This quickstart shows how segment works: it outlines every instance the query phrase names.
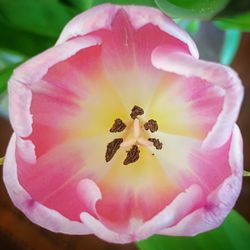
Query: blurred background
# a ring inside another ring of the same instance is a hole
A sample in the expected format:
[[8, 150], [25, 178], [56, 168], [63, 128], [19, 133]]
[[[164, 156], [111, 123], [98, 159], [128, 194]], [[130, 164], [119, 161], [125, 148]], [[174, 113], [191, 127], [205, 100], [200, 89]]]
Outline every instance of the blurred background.
[[[8, 117], [6, 84], [14, 68], [27, 59], [53, 45], [63, 27], [72, 17], [94, 5], [104, 2], [144, 4], [154, 6], [159, 8], [175, 19], [178, 25], [187, 30], [196, 42], [202, 59], [210, 60], [230, 65], [237, 71], [245, 87], [245, 96], [238, 123], [243, 134], [244, 146], [244, 169], [250, 171], [250, 45], [250, 1], [232, 1], [228, 0], [210, 1], [199, 1], [200, 5], [195, 1], [131, 0], [104, 1], [98, 0], [66, 0], [62, 1], [56, 0], [0, 0], [0, 110], [0, 157], [4, 156], [12, 131]], [[133, 250], [137, 248], [134, 244], [122, 245], [109, 244], [93, 236], [71, 236], [52, 233], [33, 224], [21, 213], [14, 207], [0, 177], [0, 249], [9, 249], [22, 250], [35, 249], [39, 250], [50, 249], [68, 249]], [[249, 207], [250, 193], [250, 177], [244, 177], [243, 188], [235, 209], [250, 222], [250, 211]], [[177, 4], [172, 9], [173, 1]], [[206, 3], [210, 2], [209, 7]]]

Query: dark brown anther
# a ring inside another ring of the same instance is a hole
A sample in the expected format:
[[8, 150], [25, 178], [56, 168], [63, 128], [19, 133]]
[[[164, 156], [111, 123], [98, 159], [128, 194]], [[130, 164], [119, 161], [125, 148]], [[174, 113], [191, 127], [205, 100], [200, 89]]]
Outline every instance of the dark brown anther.
[[113, 133], [116, 132], [122, 132], [126, 127], [126, 126], [121, 119], [115, 119], [114, 123], [113, 123], [112, 127], [109, 131]]
[[120, 145], [123, 141], [123, 139], [121, 138], [117, 138], [119, 139], [114, 139], [112, 142], [108, 143], [106, 152], [105, 157], [106, 162], [109, 162], [113, 157], [117, 151], [120, 147]]
[[132, 108], [131, 113], [130, 115], [132, 119], [136, 119], [138, 115], [143, 115], [144, 114], [144, 110], [140, 107], [136, 105]]
[[137, 145], [133, 145], [131, 149], [128, 152], [126, 158], [123, 163], [125, 165], [127, 165], [131, 163], [136, 162], [139, 158], [139, 153], [140, 153], [139, 149]]
[[158, 125], [156, 120], [150, 119], [149, 121], [144, 124], [145, 131], [146, 130], [150, 130], [152, 133], [157, 131], [158, 129]]
[[159, 150], [162, 149], [163, 144], [161, 143], [159, 139], [153, 138], [149, 138], [148, 140], [152, 142], [155, 148]]

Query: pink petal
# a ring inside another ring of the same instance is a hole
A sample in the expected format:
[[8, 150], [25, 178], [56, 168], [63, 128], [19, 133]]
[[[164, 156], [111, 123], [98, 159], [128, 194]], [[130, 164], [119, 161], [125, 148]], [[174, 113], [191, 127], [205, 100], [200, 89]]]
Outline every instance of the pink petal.
[[[179, 173], [179, 180], [185, 185], [190, 185], [190, 182], [197, 180], [197, 182], [201, 184], [205, 191], [206, 195], [216, 188], [228, 177], [232, 174], [229, 160], [228, 160], [230, 153], [231, 139], [229, 138], [228, 142], [221, 146], [215, 149], [209, 150], [205, 149], [202, 147], [197, 148], [193, 148], [189, 155], [188, 162], [190, 166], [190, 170], [193, 175], [192, 179], [188, 173], [189, 172], [183, 173]], [[185, 184], [183, 183], [188, 182]]]
[[32, 131], [32, 115], [30, 112], [30, 107], [32, 98], [32, 94], [28, 87], [17, 81], [12, 78], [9, 81], [8, 87], [9, 101], [9, 105], [10, 121], [14, 130], [17, 135], [21, 136], [25, 136], [29, 135]]
[[202, 190], [199, 185], [191, 185], [188, 189], [181, 193], [167, 206], [159, 213], [150, 220], [146, 222], [140, 227], [136, 233], [136, 239], [139, 240], [144, 239], [160, 231], [164, 228], [173, 226], [186, 215], [190, 213], [194, 209], [199, 206], [203, 203], [203, 195]]
[[127, 108], [127, 113], [136, 104], [141, 106], [146, 109], [157, 85], [162, 76], [162, 72], [153, 67], [150, 60], [151, 54], [154, 48], [162, 44], [167, 44], [171, 50], [189, 53], [187, 45], [183, 42], [168, 34], [159, 29], [159, 27], [149, 23], [137, 29], [134, 28], [125, 10], [121, 9], [117, 11], [110, 25], [110, 29], [102, 29], [91, 33], [91, 35], [98, 37], [102, 40], [101, 61], [102, 61], [103, 69], [108, 80], [112, 85], [115, 91], [121, 100], [125, 108]]
[[219, 226], [234, 206], [240, 192], [242, 183], [242, 169], [243, 164], [242, 145], [242, 138], [238, 127], [235, 125], [233, 133], [231, 140], [231, 144], [229, 154], [229, 162], [231, 169], [232, 175], [225, 179], [223, 183], [212, 192], [207, 198], [206, 203], [204, 207], [197, 210], [183, 218], [178, 224], [171, 228], [167, 228], [161, 231], [161, 234], [172, 235], [182, 235], [191, 236], [203, 232], [210, 230]]
[[[100, 238], [110, 242], [117, 243], [127, 243], [135, 241], [144, 239], [153, 234], [158, 232], [164, 227], [168, 225], [176, 224], [182, 217], [191, 211], [198, 205], [202, 204], [202, 191], [198, 185], [193, 185], [184, 192], [180, 194], [172, 201], [170, 205], [166, 206], [162, 211], [150, 220], [146, 222], [140, 226], [141, 222], [134, 228], [127, 229], [126, 233], [120, 233], [115, 230], [111, 230], [100, 221], [89, 214], [85, 212], [81, 213], [81, 220], [94, 234]], [[194, 202], [189, 203], [190, 199]]]
[[150, 148], [155, 157], [159, 162], [166, 176], [179, 186], [183, 191], [195, 183], [201, 187], [205, 196], [206, 196], [222, 183], [231, 173], [230, 165], [228, 161], [230, 146], [230, 140], [224, 145], [219, 148], [211, 150], [206, 150], [201, 147], [202, 143], [201, 141], [193, 138], [168, 134], [160, 132], [156, 132], [155, 137], [160, 139], [163, 144], [163, 148], [160, 151]]
[[101, 199], [102, 199], [102, 195], [100, 191], [100, 190], [96, 184], [96, 183], [89, 179], [83, 179], [78, 183], [77, 190], [80, 197], [80, 198], [85, 205], [85, 209], [90, 212], [97, 216], [96, 206], [96, 202]]
[[123, 7], [118, 5], [104, 4], [93, 8], [77, 16], [67, 24], [60, 36], [59, 41], [58, 39], [57, 44], [63, 43], [73, 37], [82, 36], [94, 31], [101, 29], [111, 29], [111, 25], [114, 17], [119, 10], [124, 10], [128, 16], [130, 21], [135, 29], [139, 29], [148, 24], [150, 24], [158, 27], [164, 32], [188, 45], [190, 51], [193, 56], [197, 58], [198, 56], [198, 52], [196, 47], [194, 43], [187, 33], [181, 29], [168, 17], [158, 10], [153, 8], [146, 7], [132, 6], [125, 6]]
[[98, 39], [91, 37], [85, 37], [83, 38], [79, 38], [65, 43], [52, 48], [29, 60], [16, 69], [14, 73], [9, 81], [9, 104], [10, 120], [13, 127], [16, 133], [20, 136], [27, 137], [32, 131], [32, 114], [30, 113], [30, 109], [32, 97], [32, 94], [29, 87], [36, 83], [46, 74], [48, 70], [52, 65], [68, 58], [76, 53], [80, 50], [87, 47], [93, 46], [99, 43]]
[[133, 235], [128, 234], [124, 234], [118, 233], [107, 228], [103, 223], [92, 216], [89, 214], [84, 212], [79, 216], [81, 216], [81, 220], [88, 228], [94, 234], [100, 238], [104, 240], [109, 242], [122, 244], [129, 243], [135, 240], [133, 236]]
[[[36, 201], [50, 208], [59, 212], [64, 216], [72, 220], [79, 221], [81, 212], [86, 211], [94, 215], [96, 214], [95, 207], [96, 201], [101, 198], [101, 194], [95, 186], [92, 181], [103, 176], [108, 170], [109, 163], [104, 163], [105, 147], [109, 139], [107, 136], [103, 137], [90, 138], [83, 140], [69, 140], [54, 147], [38, 158], [35, 163], [26, 160], [34, 157], [34, 147], [30, 140], [22, 140], [22, 144], [18, 143], [16, 152], [17, 170], [18, 177], [20, 184], [32, 197]], [[25, 157], [21, 154], [25, 149], [23, 146], [31, 144], [29, 152], [26, 152]], [[89, 152], [95, 151], [98, 157], [94, 157]], [[84, 193], [83, 188], [86, 189]]]
[[[77, 183], [87, 175], [85, 168], [81, 168], [84, 166], [84, 160], [81, 154], [80, 148], [76, 146], [76, 143], [69, 143], [54, 148], [44, 155], [38, 158], [35, 165], [25, 162], [20, 154], [19, 144], [16, 153], [17, 169], [18, 179], [23, 188], [29, 193], [34, 200], [51, 209], [58, 211], [64, 216], [72, 220], [79, 221], [79, 214], [84, 208], [84, 204], [80, 202], [79, 198], [76, 194], [77, 187]], [[64, 148], [67, 148], [66, 154]]]
[[[131, 228], [137, 227], [144, 222], [150, 219], [159, 212], [177, 196], [182, 190], [175, 182], [165, 175], [161, 166], [154, 156], [146, 149], [141, 148], [140, 156], [140, 160], [134, 163], [132, 167], [121, 165], [126, 155], [126, 149], [121, 148], [117, 154], [116, 158], [111, 161], [108, 172], [99, 179], [96, 182], [102, 194], [102, 199], [97, 202], [96, 208], [99, 216], [105, 224], [107, 226], [111, 229], [122, 233], [126, 233], [131, 230]], [[138, 225], [133, 225], [133, 220], [131, 223], [131, 219], [138, 221]]]
[[57, 211], [49, 208], [34, 200], [26, 190], [20, 185], [17, 174], [17, 167], [15, 158], [16, 144], [16, 137], [14, 133], [8, 147], [4, 164], [3, 173], [3, 178], [8, 192], [15, 206], [19, 208], [32, 222], [52, 231], [65, 233], [72, 234], [89, 234], [90, 232], [88, 228], [82, 223], [70, 220], [66, 217], [61, 214]]
[[50, 83], [44, 81], [40, 81], [31, 88], [32, 92], [32, 100], [30, 108], [30, 111], [33, 117], [32, 132], [28, 138], [30, 140], [36, 145], [36, 155], [38, 158], [60, 143], [64, 143], [66, 139], [68, 139], [66, 135], [69, 131], [73, 131], [74, 127], [71, 124], [76, 118], [80, 116], [82, 110], [81, 109], [75, 98], [73, 98], [70, 94], [65, 92], [62, 88], [55, 86]]
[[152, 55], [152, 62], [155, 67], [166, 71], [186, 76], [187, 77], [198, 77], [211, 83], [221, 88], [225, 91], [225, 97], [222, 111], [219, 115], [216, 122], [204, 141], [203, 146], [209, 148], [217, 147], [223, 145], [228, 139], [238, 116], [243, 96], [243, 88], [240, 80], [235, 72], [229, 67], [214, 63], [202, 61], [182, 53], [174, 53], [170, 54], [165, 52], [164, 46], [155, 49]]
[[24, 161], [30, 164], [36, 164], [36, 158], [37, 160], [35, 149], [34, 143], [33, 145], [32, 141], [23, 139], [21, 137], [17, 137], [16, 139], [16, 143], [20, 154], [20, 156], [22, 159]]
[[95, 31], [104, 28], [109, 29], [114, 16], [119, 8], [119, 6], [117, 6], [110, 4], [104, 4], [93, 8], [73, 18], [64, 28], [57, 42], [57, 44], [61, 44], [70, 39], [79, 36], [83, 36], [93, 31]]
[[[103, 178], [109, 170], [112, 163], [105, 163], [105, 154], [106, 146], [110, 140], [110, 134], [106, 135], [86, 138], [84, 140], [80, 138], [68, 139], [47, 150], [45, 153], [36, 158], [35, 152], [39, 151], [35, 149], [35, 146], [30, 140], [26, 139], [25, 140], [18, 137], [17, 142], [16, 158], [18, 167], [17, 172], [20, 183], [35, 200], [46, 206], [59, 212], [63, 215], [73, 220], [79, 221], [81, 212], [86, 211], [94, 215], [97, 213], [94, 208], [97, 200], [101, 198], [101, 192], [91, 184], [94, 180]], [[39, 148], [42, 146], [38, 144], [36, 147]], [[93, 151], [97, 157], [93, 157]], [[46, 137], [43, 138], [46, 142]], [[85, 192], [82, 190], [86, 188]]]
[[[124, 109], [119, 98], [110, 83], [103, 74], [101, 57], [101, 46], [92, 46], [92, 47], [81, 50], [69, 58], [50, 67], [43, 79], [31, 86], [32, 94], [32, 101], [30, 109], [33, 116], [33, 130], [28, 139], [32, 140], [37, 146], [36, 151], [37, 157], [41, 156], [58, 144], [62, 143], [66, 140], [76, 138], [76, 139], [105, 134], [109, 130], [112, 123], [118, 116], [124, 120], [128, 119], [129, 115]], [[113, 112], [106, 112], [112, 110]], [[42, 136], [44, 133], [46, 137]]]
[[82, 37], [68, 41], [63, 44], [58, 45], [49, 49], [34, 57], [30, 59], [15, 70], [12, 78], [25, 84], [33, 84], [40, 80], [47, 72], [50, 67], [60, 62], [69, 58], [76, 53], [82, 49], [97, 45], [101, 43], [99, 39], [95, 37], [90, 36]]
[[215, 85], [195, 76], [189, 77], [166, 72], [155, 90], [148, 109], [147, 112], [147, 119], [154, 117], [158, 120], [159, 126], [159, 130], [166, 133], [184, 136], [188, 136], [199, 139], [204, 139], [215, 123], [219, 114], [221, 113], [224, 100], [224, 91]]

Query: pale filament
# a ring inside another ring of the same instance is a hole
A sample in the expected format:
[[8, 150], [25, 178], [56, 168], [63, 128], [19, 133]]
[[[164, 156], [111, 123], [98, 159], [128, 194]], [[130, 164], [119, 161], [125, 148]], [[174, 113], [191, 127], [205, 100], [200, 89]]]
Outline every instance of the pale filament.
[[139, 119], [136, 118], [134, 121], [133, 128], [133, 134], [134, 138], [138, 138], [140, 135], [140, 124]]
[[140, 127], [140, 122], [138, 118], [134, 119], [133, 128], [133, 138], [128, 140], [123, 141], [120, 145], [120, 147], [130, 147], [136, 144], [138, 144], [142, 146], [149, 147], [153, 146], [153, 143], [142, 137], [140, 137], [141, 128]]

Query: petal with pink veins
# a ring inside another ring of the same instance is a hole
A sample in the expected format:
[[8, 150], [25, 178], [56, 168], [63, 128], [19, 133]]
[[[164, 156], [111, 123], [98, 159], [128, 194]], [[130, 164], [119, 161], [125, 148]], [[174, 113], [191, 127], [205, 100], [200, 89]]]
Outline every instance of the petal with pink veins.
[[196, 59], [199, 56], [197, 48], [195, 44], [188, 34], [179, 27], [168, 17], [158, 10], [153, 8], [138, 6], [123, 6], [108, 4], [102, 4], [91, 9], [87, 11], [83, 14], [77, 16], [66, 25], [59, 38], [57, 44], [63, 43], [68, 40], [75, 37], [79, 36], [83, 36], [91, 32], [99, 30], [104, 29], [110, 30], [112, 25], [113, 20], [118, 12], [122, 10], [128, 17], [129, 21], [133, 26], [133, 28], [137, 30], [149, 24], [154, 26], [158, 28], [165, 33], [177, 39], [175, 41], [180, 41], [188, 46], [190, 52]]
[[240, 80], [235, 72], [231, 68], [215, 63], [207, 62], [200, 60], [198, 60], [186, 54], [180, 53], [165, 53], [165, 46], [157, 47], [152, 54], [152, 63], [156, 68], [164, 70], [168, 72], [179, 74], [188, 77], [198, 77], [214, 85], [219, 87], [225, 91], [225, 95], [222, 109], [214, 125], [207, 135], [202, 146], [209, 148], [217, 147], [223, 145], [229, 138], [239, 113], [243, 97], [243, 88]]
[[234, 206], [240, 192], [242, 183], [242, 168], [243, 164], [242, 145], [242, 137], [238, 127], [235, 124], [234, 130], [232, 136], [230, 140], [230, 146], [228, 158], [228, 163], [231, 169], [231, 175], [224, 180], [221, 185], [214, 189], [207, 197], [205, 205], [201, 208], [194, 211], [188, 215], [183, 218], [178, 224], [172, 227], [162, 230], [160, 234], [190, 236], [210, 230], [219, 226], [223, 222], [225, 218]]
[[16, 146], [16, 137], [14, 133], [8, 147], [5, 160], [3, 172], [3, 178], [8, 192], [10, 196], [16, 207], [18, 207], [32, 222], [52, 231], [56, 232], [60, 232], [70, 234], [88, 234], [92, 232], [82, 223], [70, 220], [70, 219], [64, 216], [56, 210], [51, 209], [35, 200], [25, 189], [20, 183], [18, 179], [18, 168], [15, 160]]

